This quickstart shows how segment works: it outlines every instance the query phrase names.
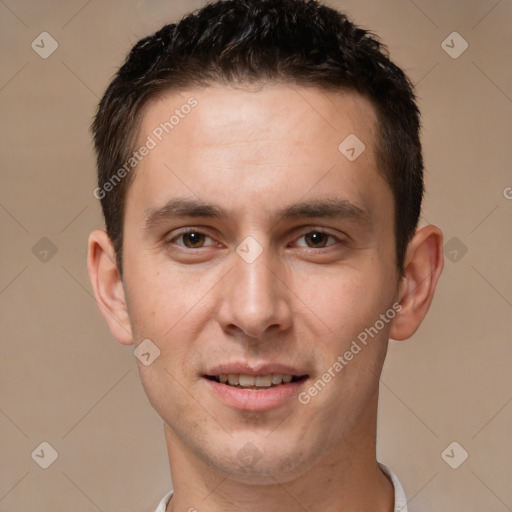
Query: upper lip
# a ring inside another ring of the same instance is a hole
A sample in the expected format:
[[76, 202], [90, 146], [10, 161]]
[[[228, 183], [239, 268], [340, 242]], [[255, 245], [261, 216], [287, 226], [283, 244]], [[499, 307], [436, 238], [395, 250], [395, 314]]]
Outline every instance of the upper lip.
[[272, 374], [279, 374], [297, 376], [303, 376], [307, 375], [307, 372], [296, 367], [277, 363], [267, 363], [251, 365], [247, 363], [242, 362], [238, 363], [228, 363], [215, 366], [208, 370], [205, 375], [210, 376], [217, 376], [223, 374], [238, 374], [254, 376], [262, 376]]

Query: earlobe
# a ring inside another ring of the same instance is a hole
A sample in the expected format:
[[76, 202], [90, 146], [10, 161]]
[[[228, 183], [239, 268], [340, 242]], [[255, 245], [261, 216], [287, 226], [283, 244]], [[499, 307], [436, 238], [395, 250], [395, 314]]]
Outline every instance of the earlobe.
[[89, 276], [97, 303], [109, 327], [112, 334], [120, 343], [128, 345], [134, 343], [130, 325], [122, 280], [116, 265], [115, 251], [110, 239], [104, 230], [96, 230], [89, 235], [88, 248], [88, 270]]
[[397, 301], [401, 304], [402, 308], [399, 314], [395, 318], [390, 333], [390, 337], [396, 340], [405, 340], [416, 332], [427, 313], [431, 303], [439, 277], [442, 271], [444, 262], [442, 248], [443, 235], [440, 229], [435, 226], [429, 225], [417, 230], [408, 246], [404, 264], [404, 272], [400, 283]]

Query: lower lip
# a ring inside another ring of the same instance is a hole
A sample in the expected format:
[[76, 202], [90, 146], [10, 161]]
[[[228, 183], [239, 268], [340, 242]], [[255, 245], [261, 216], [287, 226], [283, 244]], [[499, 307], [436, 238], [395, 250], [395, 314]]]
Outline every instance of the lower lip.
[[233, 387], [210, 379], [204, 378], [207, 384], [216, 396], [224, 403], [229, 406], [240, 410], [251, 411], [262, 411], [278, 407], [297, 396], [301, 387], [303, 387], [307, 379], [299, 381], [281, 384], [273, 387], [256, 389], [256, 390]]

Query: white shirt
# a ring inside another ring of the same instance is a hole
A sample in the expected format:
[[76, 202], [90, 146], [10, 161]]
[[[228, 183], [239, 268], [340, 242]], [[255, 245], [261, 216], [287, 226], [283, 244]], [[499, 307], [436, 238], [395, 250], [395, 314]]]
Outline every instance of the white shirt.
[[[394, 512], [408, 512], [407, 505], [407, 501], [404, 490], [398, 478], [395, 474], [391, 469], [384, 465], [379, 463], [380, 468], [389, 476], [393, 484], [394, 488]], [[156, 509], [155, 512], [165, 512], [168, 504], [173, 495], [173, 491], [171, 491], [165, 495]]]

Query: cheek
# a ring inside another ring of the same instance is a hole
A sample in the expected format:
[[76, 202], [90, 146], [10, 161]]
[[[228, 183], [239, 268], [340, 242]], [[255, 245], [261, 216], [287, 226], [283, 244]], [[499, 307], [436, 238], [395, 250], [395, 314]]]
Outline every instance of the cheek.
[[312, 312], [313, 321], [323, 326], [323, 330], [326, 336], [315, 340], [316, 345], [320, 342], [332, 348], [326, 352], [332, 353], [333, 348], [339, 351], [353, 340], [362, 331], [375, 323], [381, 313], [385, 312], [391, 305], [394, 289], [390, 280], [383, 272], [367, 270], [343, 268], [322, 277], [318, 276], [314, 279], [306, 278], [297, 286], [297, 294]]
[[[306, 392], [311, 399], [312, 412], [320, 418], [325, 417], [325, 411], [350, 411], [350, 421], [355, 422], [375, 393], [378, 386], [378, 381], [387, 348], [387, 340], [392, 318], [396, 314], [392, 308], [394, 287], [389, 275], [384, 272], [364, 272], [344, 269], [324, 280], [322, 286], [317, 286], [321, 281], [315, 280], [316, 286], [308, 285], [308, 281], [303, 283], [303, 296], [308, 296], [308, 303], [315, 314], [313, 322], [324, 327], [322, 335], [313, 336], [308, 340], [304, 339], [313, 353], [318, 355], [315, 378]], [[333, 436], [339, 435], [335, 431], [339, 426], [339, 421], [349, 421], [344, 415], [331, 417], [333, 425]], [[388, 313], [388, 324], [382, 321], [380, 316], [391, 310], [392, 315]], [[312, 332], [312, 327], [308, 326], [306, 332]]]
[[[125, 274], [131, 278], [127, 282], [127, 302], [130, 321], [136, 344], [147, 338], [156, 344], [160, 351], [160, 355], [150, 367], [139, 366], [143, 383], [145, 387], [158, 395], [161, 382], [165, 382], [164, 388], [171, 385], [170, 376], [166, 374], [166, 370], [179, 379], [189, 374], [191, 368], [197, 368], [203, 352], [201, 346], [202, 334], [211, 318], [211, 296], [220, 278], [216, 273], [202, 273], [187, 271], [170, 271], [160, 268], [153, 270], [149, 264], [133, 265]], [[159, 372], [147, 371], [155, 365], [161, 368]], [[184, 390], [176, 383], [176, 393], [180, 393]]]
[[[198, 315], [203, 315], [204, 307], [202, 300], [209, 287], [207, 278], [200, 281], [192, 277], [178, 273], [169, 274], [160, 269], [155, 269], [141, 262], [137, 265], [133, 264], [126, 268], [126, 294], [128, 311], [136, 345], [145, 339], [149, 339], [161, 350], [159, 355], [148, 367], [138, 362], [138, 367], [142, 385], [150, 402], [162, 417], [181, 414], [190, 404], [183, 387], [183, 376], [197, 365], [197, 351], [194, 347], [194, 340], [199, 338], [198, 333], [201, 327]], [[169, 396], [174, 397], [169, 403]]]
[[126, 285], [127, 305], [132, 328], [139, 337], [153, 337], [157, 341], [163, 342], [171, 336], [173, 332], [187, 317], [200, 303], [205, 294], [205, 280], [200, 280], [197, 276], [185, 275], [175, 272], [171, 274], [163, 269], [157, 268], [149, 262], [141, 262], [126, 269]]

